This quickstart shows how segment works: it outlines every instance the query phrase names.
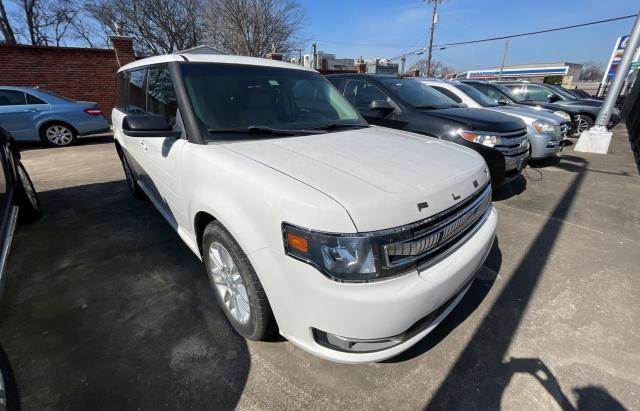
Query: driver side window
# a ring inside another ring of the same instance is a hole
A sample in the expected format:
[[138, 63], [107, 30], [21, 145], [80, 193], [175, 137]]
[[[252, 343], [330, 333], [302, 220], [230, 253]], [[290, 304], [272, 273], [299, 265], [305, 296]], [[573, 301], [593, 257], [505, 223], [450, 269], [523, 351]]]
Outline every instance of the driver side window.
[[383, 100], [388, 101], [387, 95], [374, 85], [363, 80], [349, 80], [345, 86], [344, 95], [350, 103], [360, 110], [368, 110], [371, 102], [375, 100]]

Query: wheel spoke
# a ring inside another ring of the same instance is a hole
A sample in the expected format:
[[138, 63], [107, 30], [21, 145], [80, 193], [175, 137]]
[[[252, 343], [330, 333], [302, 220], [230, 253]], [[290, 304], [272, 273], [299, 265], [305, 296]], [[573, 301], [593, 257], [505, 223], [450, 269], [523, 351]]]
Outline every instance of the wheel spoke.
[[208, 257], [210, 276], [213, 283], [229, 316], [243, 324], [248, 322], [251, 314], [251, 310], [247, 290], [241, 274], [230, 253], [223, 245], [218, 242], [214, 242], [209, 245]]

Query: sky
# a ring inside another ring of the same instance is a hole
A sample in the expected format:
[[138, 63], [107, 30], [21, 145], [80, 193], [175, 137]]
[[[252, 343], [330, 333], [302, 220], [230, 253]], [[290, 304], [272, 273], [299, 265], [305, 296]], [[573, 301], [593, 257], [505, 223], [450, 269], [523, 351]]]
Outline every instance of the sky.
[[[312, 41], [317, 41], [319, 51], [336, 54], [338, 58], [394, 58], [405, 52], [427, 46], [432, 7], [421, 0], [300, 0], [307, 13], [302, 36], [306, 40], [304, 53], [310, 53]], [[434, 36], [434, 45], [528, 32], [635, 14], [640, 10], [640, 1], [636, 0], [553, 0], [446, 0], [440, 7], [440, 20]], [[592, 62], [607, 65], [616, 37], [629, 33], [633, 25], [632, 19], [509, 40], [506, 65], [562, 61], [575, 63]], [[492, 42], [434, 50], [434, 58], [458, 70], [481, 69], [500, 66], [504, 45], [504, 40]], [[420, 57], [425, 59], [426, 55], [407, 58], [407, 68]]]

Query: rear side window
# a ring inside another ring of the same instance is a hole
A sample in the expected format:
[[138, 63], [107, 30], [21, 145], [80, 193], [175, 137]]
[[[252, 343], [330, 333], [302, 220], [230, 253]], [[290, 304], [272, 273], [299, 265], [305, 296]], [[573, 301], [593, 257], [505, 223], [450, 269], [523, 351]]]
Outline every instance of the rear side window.
[[177, 100], [175, 91], [169, 70], [167, 66], [152, 67], [148, 69], [147, 78], [148, 88], [147, 111], [149, 113], [160, 115], [167, 117], [172, 124], [175, 124], [177, 109]]
[[116, 108], [122, 111], [126, 111], [127, 99], [127, 91], [128, 73], [124, 72], [117, 73], [116, 86], [116, 97], [115, 108]]
[[12, 90], [0, 90], [0, 106], [23, 105], [27, 104], [26, 102], [25, 93], [23, 92]]
[[128, 99], [126, 107], [126, 112], [129, 114], [145, 114], [146, 112], [145, 78], [145, 69], [141, 69], [137, 70], [129, 71], [129, 76], [127, 84], [127, 91]]
[[434, 86], [432, 85], [431, 87], [453, 100], [457, 103], [462, 103], [462, 99], [456, 95], [456, 94], [449, 90], [443, 87], [438, 86]]
[[36, 97], [28, 93], [25, 93], [27, 102], [27, 104], [46, 104], [46, 102], [45, 102], [39, 98]]

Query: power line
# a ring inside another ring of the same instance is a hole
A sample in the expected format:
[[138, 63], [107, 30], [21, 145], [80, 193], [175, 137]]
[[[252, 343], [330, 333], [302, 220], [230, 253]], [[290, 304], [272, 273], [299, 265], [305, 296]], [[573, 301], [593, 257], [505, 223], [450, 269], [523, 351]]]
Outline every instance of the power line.
[[471, 44], [490, 41], [501, 40], [512, 38], [520, 37], [551, 32], [587, 26], [621, 20], [630, 18], [634, 18], [638, 15], [629, 15], [625, 16], [619, 17], [596, 21], [574, 25], [531, 32], [512, 35], [489, 38], [477, 40], [468, 41], [453, 43], [448, 43], [440, 45], [436, 45], [435, 47], [444, 47], [462, 45]]
[[[630, 15], [595, 21], [579, 24], [549, 29], [517, 34], [504, 36], [494, 37], [482, 39], [451, 43], [447, 43], [433, 46], [441, 49], [454, 46], [473, 44], [484, 42], [494, 41], [507, 39], [526, 36], [564, 30], [581, 27], [599, 24], [631, 18], [634, 18], [638, 15]], [[406, 56], [416, 54], [425, 50], [421, 48], [403, 54]], [[393, 60], [402, 57], [402, 55], [390, 59]]]
[[379, 47], [396, 48], [400, 48], [415, 47], [415, 44], [409, 45], [392, 45], [378, 44], [356, 43], [339, 41], [327, 40], [316, 39], [317, 42], [322, 43], [326, 43], [339, 44], [359, 46], [370, 47]]

